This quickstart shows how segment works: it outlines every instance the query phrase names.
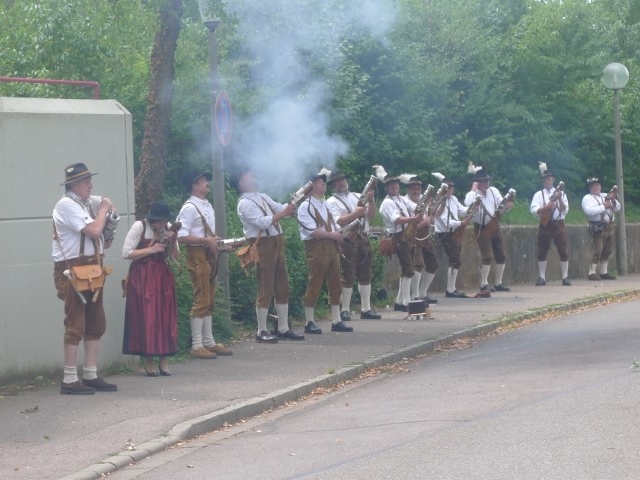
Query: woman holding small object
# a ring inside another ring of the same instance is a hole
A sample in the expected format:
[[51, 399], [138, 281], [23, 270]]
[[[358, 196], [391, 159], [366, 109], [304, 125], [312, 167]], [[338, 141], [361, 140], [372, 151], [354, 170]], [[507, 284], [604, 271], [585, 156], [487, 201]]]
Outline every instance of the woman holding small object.
[[168, 222], [172, 216], [168, 207], [163, 201], [155, 201], [151, 206], [149, 214], [146, 218], [133, 224], [126, 237], [122, 251], [123, 257], [132, 261], [126, 283], [126, 300], [123, 350], [124, 354], [139, 355], [145, 358], [145, 371], [148, 376], [154, 377], [158, 376], [153, 357], [159, 357], [159, 375], [167, 376], [171, 375], [168, 365], [168, 357], [177, 353], [177, 309], [174, 274], [167, 263], [168, 257], [178, 260], [179, 252], [175, 233]]

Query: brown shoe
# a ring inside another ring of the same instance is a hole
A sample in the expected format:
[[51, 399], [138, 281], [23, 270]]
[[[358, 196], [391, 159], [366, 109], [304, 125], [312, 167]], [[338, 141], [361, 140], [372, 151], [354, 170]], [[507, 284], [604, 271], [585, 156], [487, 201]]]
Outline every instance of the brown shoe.
[[84, 385], [78, 381], [70, 383], [61, 382], [60, 392], [61, 394], [76, 395], [90, 395], [95, 394], [95, 389], [89, 386]]
[[216, 354], [216, 353], [211, 351], [207, 348], [203, 347], [199, 347], [195, 349], [191, 349], [190, 353], [191, 357], [201, 359], [215, 359], [217, 355]]
[[117, 391], [117, 385], [108, 383], [101, 377], [97, 377], [97, 378], [89, 380], [90, 379], [82, 379], [82, 385], [90, 387], [100, 392], [112, 392]]
[[205, 346], [204, 348], [210, 352], [214, 353], [220, 356], [229, 356], [233, 354], [233, 351], [225, 347], [225, 345], [220, 343], [218, 343], [212, 346]]

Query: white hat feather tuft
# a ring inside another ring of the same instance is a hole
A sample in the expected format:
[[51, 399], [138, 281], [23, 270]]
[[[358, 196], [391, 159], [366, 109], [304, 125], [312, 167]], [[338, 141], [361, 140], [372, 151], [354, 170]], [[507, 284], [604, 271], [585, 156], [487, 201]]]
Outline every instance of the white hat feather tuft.
[[541, 173], [542, 174], [543, 174], [548, 170], [547, 165], [545, 162], [539, 162], [539, 169]]
[[412, 178], [416, 177], [416, 175], [414, 174], [404, 173], [398, 176], [398, 177], [401, 183], [408, 184]]
[[446, 177], [442, 174], [438, 172], [436, 172], [432, 173], [432, 177], [433, 176], [439, 180], [441, 183], [445, 178]]
[[471, 174], [475, 175], [478, 171], [482, 169], [482, 166], [476, 166], [471, 162], [473, 161], [469, 161], [468, 172], [470, 174]]
[[376, 175], [377, 179], [381, 182], [383, 182], [385, 177], [387, 176], [387, 173], [383, 166], [379, 165], [372, 165], [375, 170]]
[[325, 175], [327, 179], [328, 179], [331, 174], [331, 170], [328, 169], [324, 167], [322, 167], [318, 173], [320, 175]]

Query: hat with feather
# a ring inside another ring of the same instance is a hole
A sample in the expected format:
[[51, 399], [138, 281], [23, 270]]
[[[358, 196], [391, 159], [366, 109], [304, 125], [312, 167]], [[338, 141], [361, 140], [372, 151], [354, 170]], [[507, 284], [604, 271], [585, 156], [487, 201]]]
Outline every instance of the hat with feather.
[[438, 172], [433, 172], [432, 175], [433, 176], [438, 179], [441, 183], [444, 183], [450, 186], [454, 186], [456, 184], [451, 179], [442, 174]]
[[410, 174], [406, 173], [399, 175], [399, 178], [400, 182], [408, 186], [418, 185], [422, 187], [422, 183], [420, 179], [415, 174]]
[[539, 169], [541, 173], [541, 177], [543, 178], [548, 177], [555, 177], [555, 176], [552, 171], [551, 171], [547, 168], [547, 164], [544, 162], [539, 162]]
[[488, 182], [491, 178], [486, 172], [482, 166], [475, 166], [470, 160], [468, 169], [468, 173], [474, 175], [474, 181], [479, 182]]

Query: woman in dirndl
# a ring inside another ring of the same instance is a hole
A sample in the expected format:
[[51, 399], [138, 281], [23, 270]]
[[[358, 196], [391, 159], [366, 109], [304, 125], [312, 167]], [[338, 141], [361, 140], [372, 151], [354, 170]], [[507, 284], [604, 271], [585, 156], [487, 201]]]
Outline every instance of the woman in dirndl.
[[158, 377], [153, 357], [159, 357], [159, 374], [165, 376], [172, 375], [168, 365], [168, 357], [175, 354], [178, 349], [178, 334], [176, 292], [174, 275], [168, 264], [169, 259], [177, 260], [179, 256], [176, 234], [171, 228], [169, 221], [172, 217], [168, 206], [162, 201], [152, 202], [149, 214], [145, 219], [134, 222], [125, 239], [122, 251], [123, 257], [131, 261], [125, 288], [126, 298], [123, 350], [124, 354], [142, 356], [145, 361], [144, 370], [149, 377]]

